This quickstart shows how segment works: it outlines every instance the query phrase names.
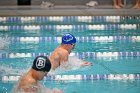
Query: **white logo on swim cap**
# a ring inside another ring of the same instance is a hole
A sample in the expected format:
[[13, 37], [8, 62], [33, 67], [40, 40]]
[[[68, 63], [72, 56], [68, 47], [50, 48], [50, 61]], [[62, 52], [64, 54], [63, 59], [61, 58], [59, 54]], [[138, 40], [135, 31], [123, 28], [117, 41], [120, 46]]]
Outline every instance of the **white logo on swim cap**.
[[36, 66], [39, 70], [40, 69], [45, 67], [45, 61], [47, 60], [41, 57], [39, 57], [36, 62]]
[[71, 34], [66, 34], [64, 39], [63, 37], [63, 41], [68, 42], [72, 40], [73, 40], [73, 36], [69, 35]]

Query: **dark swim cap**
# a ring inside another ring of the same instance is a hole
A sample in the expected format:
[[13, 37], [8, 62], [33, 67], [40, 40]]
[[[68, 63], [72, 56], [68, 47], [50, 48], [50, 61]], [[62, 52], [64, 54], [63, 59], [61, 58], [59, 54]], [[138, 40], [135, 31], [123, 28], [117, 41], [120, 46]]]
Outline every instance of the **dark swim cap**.
[[39, 56], [34, 59], [32, 68], [37, 71], [44, 71], [45, 73], [45, 71], [49, 72], [51, 68], [51, 64], [50, 61], [47, 56]]
[[74, 35], [68, 33], [68, 34], [63, 35], [62, 38], [62, 44], [75, 44], [76, 43], [76, 39]]

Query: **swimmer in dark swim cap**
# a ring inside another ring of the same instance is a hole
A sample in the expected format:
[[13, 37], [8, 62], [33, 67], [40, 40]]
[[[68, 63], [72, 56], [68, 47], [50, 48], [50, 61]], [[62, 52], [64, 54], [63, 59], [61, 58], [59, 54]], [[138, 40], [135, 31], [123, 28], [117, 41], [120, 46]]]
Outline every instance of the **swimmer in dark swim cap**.
[[51, 64], [49, 59], [45, 56], [38, 56], [38, 58], [37, 56], [33, 62], [32, 69], [36, 70], [37, 71], [49, 72], [51, 68]]
[[[22, 92], [23, 93], [41, 93], [40, 90], [40, 86], [38, 82], [38, 81], [43, 79], [47, 74], [50, 70], [51, 68], [51, 63], [48, 57], [44, 56], [39, 56], [35, 58], [33, 62], [32, 68], [21, 78], [17, 87], [17, 90], [15, 90], [20, 92], [17, 92], [17, 93], [21, 92], [20, 93]], [[62, 92], [58, 91], [60, 92], [55, 92], [58, 93], [64, 93]]]

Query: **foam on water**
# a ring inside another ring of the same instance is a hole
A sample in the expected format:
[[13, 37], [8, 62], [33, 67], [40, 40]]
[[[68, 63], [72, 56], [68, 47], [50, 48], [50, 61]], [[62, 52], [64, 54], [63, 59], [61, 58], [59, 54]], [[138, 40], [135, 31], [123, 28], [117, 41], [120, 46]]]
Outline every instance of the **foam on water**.
[[76, 70], [80, 68], [82, 63], [82, 61], [76, 57], [74, 56], [69, 56], [68, 62], [64, 63], [65, 64], [60, 65], [60, 69], [67, 70]]
[[22, 70], [14, 68], [10, 66], [4, 65], [0, 65], [0, 75], [21, 75], [26, 72], [27, 72], [27, 69]]
[[10, 93], [63, 93], [60, 89], [56, 88], [50, 89], [52, 88], [47, 88], [44, 86], [40, 84], [37, 85], [39, 86], [32, 86], [33, 88], [36, 87], [38, 88], [38, 90], [33, 92], [25, 92], [21, 90], [19, 90], [17, 89], [18, 85], [18, 82], [17, 85], [15, 85]]
[[16, 70], [9, 66], [1, 65], [0, 66], [0, 71], [1, 75], [5, 75], [14, 74], [16, 73]]
[[81, 66], [82, 61], [81, 60], [74, 56], [69, 56], [69, 57], [68, 61], [63, 64], [61, 64], [57, 69], [56, 67], [55, 71], [52, 70], [48, 73], [49, 75], [62, 73], [67, 71], [76, 70], [80, 68]]
[[0, 44], [1, 42], [0, 46], [0, 50], [4, 50], [5, 48], [9, 43], [9, 39], [6, 35], [6, 37], [0, 37]]

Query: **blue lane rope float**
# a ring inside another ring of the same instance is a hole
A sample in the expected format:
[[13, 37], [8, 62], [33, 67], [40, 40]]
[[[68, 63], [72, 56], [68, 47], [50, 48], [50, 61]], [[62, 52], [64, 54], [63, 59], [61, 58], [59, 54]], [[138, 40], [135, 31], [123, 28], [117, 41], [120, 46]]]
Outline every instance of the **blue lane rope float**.
[[48, 30], [46, 31], [51, 30], [60, 31], [60, 30], [64, 31], [62, 30], [67, 30], [78, 31], [76, 30], [80, 31], [79, 30], [83, 31], [84, 29], [84, 31], [87, 30], [108, 30], [106, 31], [115, 30], [135, 30], [140, 28], [139, 25], [140, 24], [128, 24], [124, 23], [126, 24], [103, 24], [87, 25], [88, 24], [80, 25], [20, 25], [22, 26], [16, 25], [11, 25], [13, 26], [6, 25], [2, 26], [4, 25], [0, 25], [0, 31], [16, 31], [20, 30], [24, 31], [22, 30], [27, 31], [44, 31]]
[[[113, 57], [111, 58], [115, 57], [113, 58], [120, 57], [140, 57], [140, 52], [81, 52], [83, 53], [79, 52], [74, 52], [76, 53], [71, 53], [71, 55], [74, 55], [80, 58], [100, 58], [104, 57], [102, 58], [107, 57]], [[51, 54], [50, 52], [50, 54], [46, 53], [0, 53], [0, 58], [21, 58], [30, 57], [28, 58], [35, 57], [41, 55], [47, 55], [47, 56]]]
[[[90, 36], [84, 37], [86, 36], [79, 36], [81, 37], [76, 37], [77, 41], [80, 42], [114, 42], [118, 41], [125, 42], [140, 42], [140, 36]], [[9, 37], [10, 41], [13, 42], [47, 42], [45, 41], [50, 42], [59, 42], [57, 43], [61, 42], [61, 37]]]
[[57, 22], [55, 21], [62, 22], [98, 22], [96, 23], [105, 22], [110, 22], [115, 23], [124, 22], [128, 21], [133, 20], [137, 22], [139, 21], [136, 21], [140, 19], [140, 16], [15, 16], [17, 17], [13, 16], [9, 16], [11, 17], [0, 17], [0, 22], [6, 22], [15, 23], [15, 22], [19, 23], [23, 23], [36, 22], [40, 23], [44, 22], [42, 23], [47, 22], [54, 22], [52, 21]]
[[[45, 75], [44, 80], [54, 81], [58, 81], [73, 80], [77, 81], [82, 80], [80, 81], [87, 80], [140, 80], [140, 74], [97, 74], [83, 75], [77, 74], [79, 75], [54, 75], [50, 76], [52, 75], [48, 76], [46, 76]], [[18, 81], [20, 78], [20, 76], [14, 76], [6, 75], [1, 77], [1, 81]]]

